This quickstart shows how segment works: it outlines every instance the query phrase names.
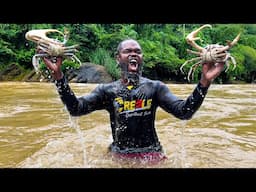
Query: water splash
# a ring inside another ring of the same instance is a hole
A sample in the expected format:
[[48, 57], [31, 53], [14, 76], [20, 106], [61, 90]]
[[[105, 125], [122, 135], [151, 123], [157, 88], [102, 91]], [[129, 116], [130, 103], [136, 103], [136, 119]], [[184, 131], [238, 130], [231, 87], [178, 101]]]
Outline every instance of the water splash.
[[75, 129], [75, 130], [77, 133], [80, 140], [83, 152], [83, 166], [86, 168], [90, 168], [87, 158], [87, 155], [85, 146], [85, 142], [83, 134], [78, 123], [78, 117], [74, 117], [70, 115], [69, 116], [70, 126]]
[[179, 168], [188, 168], [192, 166], [187, 162], [186, 161], [186, 151], [185, 144], [184, 131], [186, 127], [187, 123], [187, 120], [183, 120], [182, 122], [181, 120], [181, 124], [180, 128], [177, 129], [179, 130], [178, 137], [178, 141], [175, 153], [174, 152], [172, 159], [173, 157], [173, 163], [174, 167]]

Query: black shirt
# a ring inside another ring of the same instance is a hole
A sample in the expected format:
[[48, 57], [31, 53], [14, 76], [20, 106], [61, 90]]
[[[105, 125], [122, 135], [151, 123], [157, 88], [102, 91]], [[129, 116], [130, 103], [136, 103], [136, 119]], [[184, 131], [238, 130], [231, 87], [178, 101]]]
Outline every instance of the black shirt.
[[71, 115], [76, 116], [84, 115], [96, 110], [100, 110], [104, 109], [109, 112], [113, 139], [113, 142], [110, 146], [110, 150], [116, 152], [125, 153], [162, 151], [162, 146], [161, 146], [156, 133], [154, 121], [157, 107], [159, 106], [179, 119], [190, 119], [202, 104], [208, 88], [203, 88], [199, 82], [191, 95], [185, 100], [180, 99], [171, 93], [168, 87], [160, 81], [140, 77], [138, 85], [134, 86], [127, 86], [122, 84], [120, 80], [106, 84], [100, 84], [88, 95], [77, 98], [69, 86], [65, 78], [55, 81], [61, 99], [66, 106]]

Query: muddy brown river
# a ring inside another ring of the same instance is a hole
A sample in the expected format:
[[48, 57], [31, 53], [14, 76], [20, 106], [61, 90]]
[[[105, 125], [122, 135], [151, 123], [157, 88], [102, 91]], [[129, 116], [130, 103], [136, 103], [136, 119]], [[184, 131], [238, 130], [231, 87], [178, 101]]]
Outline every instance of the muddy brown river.
[[[7, 168], [118, 168], [135, 167], [152, 168], [148, 164], [140, 165], [124, 162], [118, 162], [109, 155], [107, 149], [112, 140], [109, 118], [108, 114], [105, 110], [96, 111], [85, 116], [71, 118], [61, 101], [56, 91], [54, 83], [5, 82], [0, 82], [0, 168]], [[154, 166], [162, 168], [256, 168], [256, 84], [226, 85], [218, 85], [212, 84], [203, 104], [191, 120], [183, 121], [178, 119], [158, 108], [155, 124], [160, 141], [168, 158], [167, 162]], [[196, 85], [178, 84], [167, 84], [174, 94], [185, 99], [193, 90]], [[86, 94], [98, 85], [96, 84], [83, 84], [71, 83], [70, 85], [77, 96]]]

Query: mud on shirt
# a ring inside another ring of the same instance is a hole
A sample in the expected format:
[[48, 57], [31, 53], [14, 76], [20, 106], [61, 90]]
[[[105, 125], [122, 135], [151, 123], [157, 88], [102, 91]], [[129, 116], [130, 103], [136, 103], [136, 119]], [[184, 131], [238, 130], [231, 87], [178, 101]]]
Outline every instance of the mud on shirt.
[[138, 86], [127, 86], [122, 84], [120, 80], [106, 84], [100, 84], [88, 95], [77, 98], [68, 84], [66, 78], [54, 81], [61, 99], [66, 106], [71, 115], [76, 116], [84, 115], [96, 110], [100, 110], [104, 109], [109, 112], [113, 139], [110, 149], [112, 151], [122, 153], [147, 152], [162, 152], [162, 147], [157, 136], [154, 123], [155, 121], [156, 110], [158, 106], [180, 119], [190, 119], [202, 104], [208, 89], [203, 87], [198, 83], [191, 95], [185, 100], [180, 99], [171, 93], [168, 87], [160, 81], [140, 77]]

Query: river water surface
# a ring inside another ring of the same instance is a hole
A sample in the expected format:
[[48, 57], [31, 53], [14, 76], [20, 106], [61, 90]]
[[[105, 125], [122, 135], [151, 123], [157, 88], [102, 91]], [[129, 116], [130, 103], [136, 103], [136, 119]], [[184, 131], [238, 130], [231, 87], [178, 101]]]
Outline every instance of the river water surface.
[[[48, 83], [6, 82], [0, 82], [0, 167], [5, 168], [107, 168], [139, 167], [148, 168], [154, 167], [146, 164], [137, 164], [117, 161], [110, 156], [107, 149], [112, 140], [109, 118], [108, 112], [102, 110], [93, 112], [85, 116], [71, 118], [66, 110], [59, 97], [54, 84]], [[168, 158], [166, 162], [153, 166], [163, 168], [256, 168], [256, 84], [236, 85], [216, 85], [212, 84], [203, 104], [191, 120], [182, 121], [158, 108], [156, 119], [156, 128], [161, 143]], [[167, 84], [174, 94], [184, 99], [193, 91], [195, 85], [175, 84]], [[77, 96], [85, 95], [98, 85], [96, 84], [81, 84], [70, 84]]]

